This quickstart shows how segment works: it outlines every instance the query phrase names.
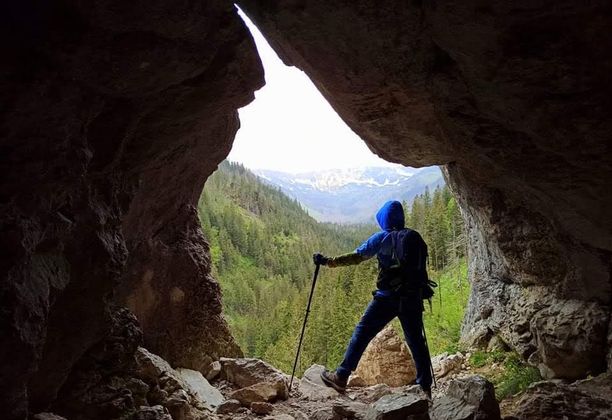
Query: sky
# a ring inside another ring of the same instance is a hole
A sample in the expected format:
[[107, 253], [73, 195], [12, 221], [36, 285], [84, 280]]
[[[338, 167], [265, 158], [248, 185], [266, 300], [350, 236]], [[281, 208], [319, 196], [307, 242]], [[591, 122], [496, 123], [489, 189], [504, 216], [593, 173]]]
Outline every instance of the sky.
[[293, 173], [342, 168], [350, 168], [370, 166], [394, 166], [372, 153], [361, 139], [344, 123], [306, 75], [300, 70], [294, 67], [285, 66], [259, 31], [248, 18], [240, 12], [254, 38], [265, 72], [266, 85], [255, 93], [255, 100], [239, 111], [241, 126], [236, 136], [233, 147], [228, 159], [239, 162], [252, 169], [269, 169]]

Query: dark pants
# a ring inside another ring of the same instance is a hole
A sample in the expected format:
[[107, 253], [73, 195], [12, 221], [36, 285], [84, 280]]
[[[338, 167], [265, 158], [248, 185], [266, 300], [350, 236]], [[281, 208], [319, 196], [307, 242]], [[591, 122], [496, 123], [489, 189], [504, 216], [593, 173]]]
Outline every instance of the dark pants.
[[346, 378], [355, 370], [362, 355], [370, 341], [393, 319], [397, 316], [401, 323], [407, 343], [413, 356], [417, 372], [416, 382], [424, 389], [428, 390], [431, 388], [432, 378], [430, 368], [430, 357], [422, 331], [423, 325], [422, 317], [423, 307], [420, 298], [403, 299], [395, 298], [380, 298], [376, 297], [370, 303], [366, 309], [364, 314], [355, 329], [341, 364], [337, 371], [338, 375]]

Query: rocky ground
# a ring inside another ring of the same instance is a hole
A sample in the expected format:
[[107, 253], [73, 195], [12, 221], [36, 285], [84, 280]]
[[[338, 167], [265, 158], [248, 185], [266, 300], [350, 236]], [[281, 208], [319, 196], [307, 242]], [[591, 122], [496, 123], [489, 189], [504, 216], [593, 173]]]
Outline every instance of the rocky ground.
[[[460, 419], [554, 419], [563, 418], [596, 420], [612, 418], [612, 374], [604, 374], [597, 377], [572, 383], [557, 381], [544, 381], [534, 384], [525, 392], [502, 402], [500, 410], [492, 383], [473, 370], [462, 353], [438, 355], [432, 360], [438, 383], [431, 400], [415, 385], [413, 364], [405, 345], [390, 327], [376, 337], [366, 351], [356, 375], [351, 378], [346, 392], [341, 394], [325, 386], [319, 378], [324, 366], [313, 365], [289, 387], [290, 377], [265, 362], [251, 358], [222, 358], [209, 366], [205, 375], [198, 371], [172, 367], [160, 357], [135, 344], [139, 342], [137, 329], [119, 331], [113, 340], [104, 343], [87, 357], [87, 361], [64, 389], [52, 411], [63, 414], [41, 413], [33, 417], [37, 420], [88, 419], [180, 420], [218, 419], [260, 420], [423, 419], [443, 420]], [[101, 367], [115, 366], [107, 375], [99, 376]], [[399, 371], [389, 360], [408, 367]]]

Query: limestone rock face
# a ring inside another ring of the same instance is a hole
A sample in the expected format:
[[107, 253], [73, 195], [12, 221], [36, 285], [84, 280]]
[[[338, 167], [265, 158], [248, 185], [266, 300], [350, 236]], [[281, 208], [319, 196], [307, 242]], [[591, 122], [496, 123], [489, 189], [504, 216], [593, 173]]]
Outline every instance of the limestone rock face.
[[51, 402], [81, 356], [109, 333], [111, 295], [131, 308], [141, 322], [146, 346], [176, 365], [200, 369], [219, 356], [240, 354], [222, 317], [219, 286], [211, 276], [208, 246], [198, 224], [196, 205], [205, 180], [227, 154], [239, 124], [236, 110], [253, 100], [253, 91], [263, 84], [263, 74], [252, 39], [229, 2], [219, 1], [174, 3], [170, 1], [128, 2], [113, 0], [82, 2], [70, 0], [60, 3], [9, 2], [0, 14], [1, 40], [0, 122], [2, 158], [0, 173], [0, 247], [2, 251], [0, 374], [0, 401], [4, 418], [25, 418], [30, 405], [34, 414]]
[[[254, 21], [284, 61], [305, 71], [343, 119], [384, 159], [415, 166], [443, 164], [445, 177], [458, 199], [467, 222], [472, 293], [463, 331], [466, 343], [486, 346], [493, 334], [534, 362], [548, 376], [574, 378], [605, 369], [606, 341], [611, 299], [612, 221], [612, 196], [608, 182], [612, 178], [611, 101], [612, 42], [610, 4], [597, 3], [586, 6], [567, 0], [555, 3], [554, 11], [545, 0], [520, 5], [498, 0], [485, 4], [473, 0], [446, 3], [393, 1], [336, 3], [322, 0], [284, 3], [282, 7], [258, 0], [238, 0], [240, 6]], [[559, 362], [568, 355], [571, 360], [564, 366]]]
[[389, 386], [396, 387], [406, 385], [412, 383], [416, 378], [416, 369], [409, 351], [405, 342], [389, 324], [370, 342], [349, 382], [349, 386], [366, 386], [385, 383]]

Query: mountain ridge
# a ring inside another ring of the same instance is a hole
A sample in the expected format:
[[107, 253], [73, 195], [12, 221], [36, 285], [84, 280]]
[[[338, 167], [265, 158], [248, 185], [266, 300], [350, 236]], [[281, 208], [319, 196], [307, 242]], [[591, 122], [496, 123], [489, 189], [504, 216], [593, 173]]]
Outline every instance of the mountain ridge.
[[439, 167], [414, 168], [397, 166], [398, 167], [368, 167], [292, 173], [272, 170], [253, 170], [264, 182], [277, 187], [284, 193], [300, 202], [312, 217], [319, 221], [349, 224], [354, 223], [374, 223], [374, 215], [380, 206], [387, 200], [394, 199], [411, 203], [415, 196], [422, 194], [428, 187], [431, 191], [437, 186], [445, 184]]

